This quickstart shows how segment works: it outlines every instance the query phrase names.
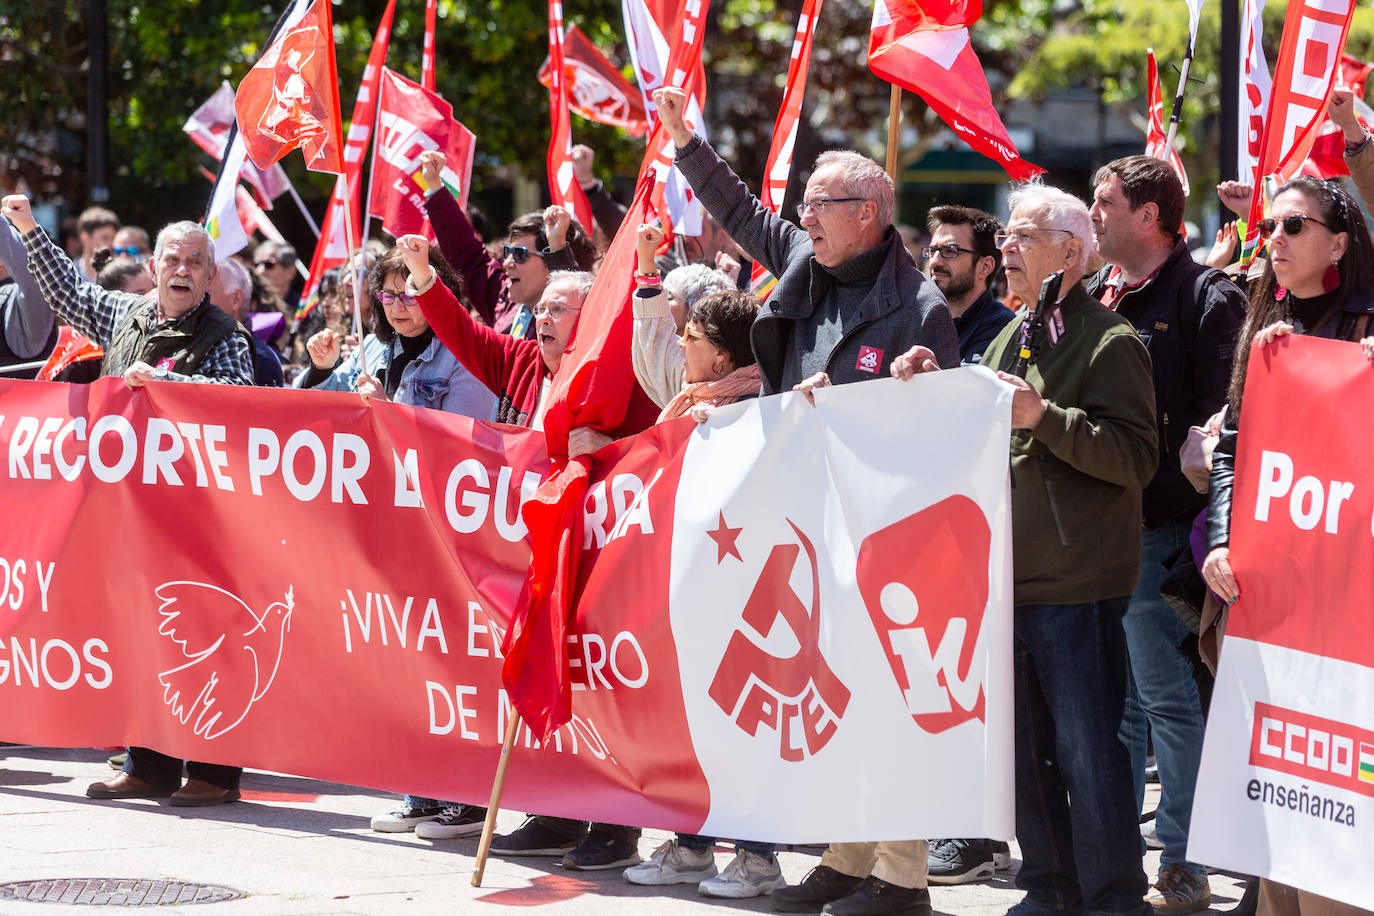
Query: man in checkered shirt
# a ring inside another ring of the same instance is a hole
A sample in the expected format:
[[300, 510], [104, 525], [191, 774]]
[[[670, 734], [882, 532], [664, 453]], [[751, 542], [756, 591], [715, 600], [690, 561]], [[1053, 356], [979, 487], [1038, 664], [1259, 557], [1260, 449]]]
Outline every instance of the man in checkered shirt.
[[105, 348], [102, 375], [123, 377], [132, 389], [150, 380], [161, 380], [246, 385], [253, 384], [253, 347], [247, 331], [208, 301], [207, 291], [216, 269], [213, 242], [203, 228], [192, 222], [172, 223], [160, 231], [149, 267], [156, 284], [154, 293], [146, 296], [104, 289], [83, 279], [67, 255], [39, 229], [24, 195], [9, 195], [0, 202], [0, 211], [22, 235], [30, 270], [57, 317]]

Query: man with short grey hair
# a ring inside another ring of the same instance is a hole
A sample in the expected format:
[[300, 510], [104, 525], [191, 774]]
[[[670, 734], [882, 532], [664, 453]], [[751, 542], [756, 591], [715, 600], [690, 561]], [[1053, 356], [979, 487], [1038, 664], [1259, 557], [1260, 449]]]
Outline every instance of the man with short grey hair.
[[[1136, 582], [1141, 551], [1141, 495], [1158, 463], [1150, 358], [1130, 322], [1091, 299], [1081, 283], [1094, 241], [1087, 206], [1061, 189], [1032, 185], [1012, 194], [1006, 231], [997, 233], [1010, 288], [1029, 306], [1037, 304], [1044, 279], [1062, 270], [1061, 293], [1032, 316], [1028, 307], [993, 340], [981, 362], [1013, 387], [1011, 452], [1014, 600], [1013, 627], [1016, 833], [1023, 859], [1015, 882], [1027, 895], [1009, 911], [1009, 916], [1043, 916], [1070, 912], [1149, 916], [1129, 753], [1118, 733], [1125, 705], [1129, 669], [1122, 619]], [[919, 348], [898, 357], [892, 373], [902, 379], [935, 368], [932, 354]]]
[[662, 87], [654, 93], [660, 119], [677, 148], [674, 161], [705, 207], [747, 254], [779, 278], [750, 333], [765, 395], [802, 387], [853, 382], [885, 376], [893, 359], [916, 343], [930, 347], [942, 366], [955, 367], [959, 362], [956, 330], [942, 294], [920, 271], [891, 224], [894, 208], [894, 186], [881, 167], [855, 151], [824, 152], [817, 160], [798, 211], [799, 228], [765, 207], [704, 140], [684, 124], [685, 95], [680, 88]]
[[148, 296], [103, 289], [79, 276], [76, 266], [38, 227], [25, 196], [12, 194], [0, 201], [0, 209], [22, 235], [30, 270], [57, 317], [104, 348], [103, 375], [122, 376], [131, 388], [153, 380], [252, 385], [252, 346], [248, 333], [208, 300], [207, 290], [216, 272], [213, 243], [201, 225], [187, 221], [170, 224], [159, 233], [150, 269], [157, 285]]

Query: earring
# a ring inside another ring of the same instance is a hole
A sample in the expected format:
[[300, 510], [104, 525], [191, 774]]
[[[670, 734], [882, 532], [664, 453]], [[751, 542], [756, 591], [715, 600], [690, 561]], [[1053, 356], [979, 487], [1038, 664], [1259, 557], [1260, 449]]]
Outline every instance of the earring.
[[1332, 261], [1328, 266], [1323, 275], [1322, 280], [1322, 288], [1324, 293], [1330, 293], [1336, 290], [1340, 286], [1341, 280], [1340, 272], [1336, 261]]

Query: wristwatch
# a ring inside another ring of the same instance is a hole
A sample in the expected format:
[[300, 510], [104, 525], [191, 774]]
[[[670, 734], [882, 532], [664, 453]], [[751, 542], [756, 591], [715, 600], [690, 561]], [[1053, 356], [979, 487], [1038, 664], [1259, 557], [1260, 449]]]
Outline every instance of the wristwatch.
[[152, 375], [153, 379], [160, 381], [164, 381], [168, 379], [170, 372], [165, 366], [157, 366]]

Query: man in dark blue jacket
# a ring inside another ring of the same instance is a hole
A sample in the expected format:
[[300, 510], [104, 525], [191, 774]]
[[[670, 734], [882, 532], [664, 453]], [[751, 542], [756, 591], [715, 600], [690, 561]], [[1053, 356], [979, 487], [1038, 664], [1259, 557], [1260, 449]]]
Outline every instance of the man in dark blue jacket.
[[928, 214], [928, 227], [932, 242], [922, 250], [927, 264], [926, 273], [945, 296], [957, 333], [961, 365], [978, 365], [988, 345], [1014, 316], [1011, 310], [993, 298], [992, 288], [1001, 273], [1001, 252], [995, 244], [995, 236], [1003, 227], [997, 219], [984, 211], [964, 206], [944, 205], [932, 208]]

